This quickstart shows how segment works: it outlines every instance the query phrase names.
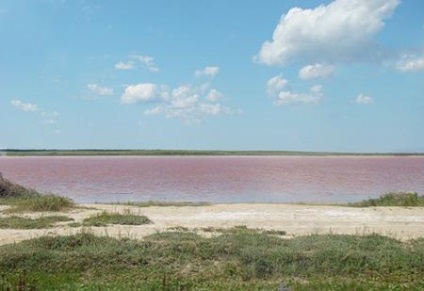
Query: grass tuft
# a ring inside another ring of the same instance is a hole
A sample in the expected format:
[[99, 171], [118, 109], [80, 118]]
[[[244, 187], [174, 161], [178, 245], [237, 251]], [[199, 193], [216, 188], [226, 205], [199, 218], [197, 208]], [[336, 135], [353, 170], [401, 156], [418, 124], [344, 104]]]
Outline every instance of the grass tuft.
[[0, 229], [35, 229], [50, 228], [54, 226], [58, 222], [62, 222], [73, 221], [73, 219], [69, 217], [63, 216], [48, 216], [35, 219], [20, 217], [14, 216], [9, 217], [0, 217]]
[[66, 197], [59, 196], [53, 195], [41, 195], [35, 197], [25, 198], [21, 198], [10, 200], [9, 202], [13, 207], [8, 209], [7, 212], [56, 212], [72, 208], [76, 207], [75, 206], [74, 202], [70, 199]]
[[391, 192], [374, 199], [370, 199], [354, 203], [350, 203], [349, 206], [360, 207], [366, 207], [387, 206], [392, 206], [415, 207], [424, 207], [424, 195], [420, 195], [415, 192]]
[[145, 216], [141, 215], [136, 215], [128, 213], [124, 214], [114, 213], [109, 213], [105, 211], [101, 213], [91, 217], [84, 219], [83, 224], [85, 226], [107, 226], [108, 224], [131, 225], [139, 225], [148, 224], [152, 222]]

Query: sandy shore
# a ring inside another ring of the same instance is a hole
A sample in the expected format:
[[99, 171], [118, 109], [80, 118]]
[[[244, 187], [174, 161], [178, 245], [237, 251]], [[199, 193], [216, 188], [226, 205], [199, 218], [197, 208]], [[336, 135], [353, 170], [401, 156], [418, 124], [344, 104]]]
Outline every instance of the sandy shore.
[[[228, 228], [240, 225], [244, 225], [250, 228], [259, 228], [269, 230], [279, 230], [286, 231], [288, 238], [302, 235], [331, 233], [336, 234], [365, 234], [376, 233], [402, 240], [424, 237], [424, 208], [381, 207], [373, 208], [357, 208], [333, 206], [313, 206], [278, 204], [226, 204], [192, 207], [149, 207], [145, 208], [117, 205], [97, 205], [82, 205], [82, 208], [60, 213], [26, 213], [18, 215], [34, 218], [42, 216], [57, 215], [62, 215], [70, 217], [79, 222], [88, 217], [104, 211], [125, 213], [129, 211], [134, 214], [145, 215], [152, 220], [154, 224], [137, 226], [126, 226], [116, 225], [105, 227], [84, 227], [97, 234], [118, 237], [127, 237], [140, 239], [147, 235], [177, 227], [185, 227], [191, 229], [199, 229], [208, 227], [221, 228]], [[0, 245], [16, 242], [45, 235], [68, 235], [81, 232], [82, 227], [70, 227], [65, 222], [53, 228], [32, 230], [0, 229]], [[8, 215], [0, 212], [0, 217], [4, 217]], [[0, 206], [1, 212], [7, 206]]]

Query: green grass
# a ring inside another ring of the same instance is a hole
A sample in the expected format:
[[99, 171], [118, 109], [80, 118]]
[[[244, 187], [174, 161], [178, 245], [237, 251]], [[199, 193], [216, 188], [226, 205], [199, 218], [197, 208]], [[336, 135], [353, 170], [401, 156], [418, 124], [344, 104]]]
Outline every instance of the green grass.
[[155, 201], [135, 202], [129, 201], [127, 202], [122, 202], [112, 203], [114, 204], [130, 206], [143, 207], [178, 207], [189, 206], [194, 207], [205, 206], [209, 206], [213, 204], [206, 202], [199, 202], [179, 201]]
[[11, 182], [3, 177], [0, 172], [0, 205], [11, 205], [12, 207], [5, 211], [8, 212], [33, 212], [56, 211], [60, 211], [76, 207], [74, 203], [71, 199], [64, 197], [50, 194], [48, 195], [43, 195], [35, 190], [26, 188], [20, 185]]
[[10, 205], [12, 205], [12, 208], [7, 209], [7, 212], [56, 212], [65, 210], [70, 209], [76, 207], [73, 201], [69, 198], [60, 196], [52, 195], [40, 195], [40, 196], [25, 198], [8, 199], [6, 202]]
[[3, 289], [10, 288], [15, 290], [20, 276], [36, 290], [283, 290], [283, 286], [288, 286], [289, 290], [424, 290], [424, 239], [413, 240], [405, 243], [378, 235], [357, 236], [347, 235], [315, 235], [290, 239], [282, 239], [276, 236], [257, 232], [240, 227], [232, 231], [208, 239], [191, 232], [168, 232], [154, 234], [141, 241], [100, 237], [84, 232], [73, 236], [45, 237], [0, 247], [0, 273], [4, 273]]
[[415, 207], [424, 207], [424, 195], [420, 195], [415, 192], [391, 192], [393, 193], [388, 193], [379, 197], [375, 199], [370, 199], [354, 203], [349, 204], [350, 206], [359, 207], [365, 207], [388, 206], [392, 206]]
[[63, 222], [72, 221], [73, 219], [69, 217], [63, 216], [48, 216], [35, 219], [20, 217], [14, 216], [9, 217], [0, 217], [0, 229], [36, 229], [49, 228], [53, 227], [58, 222]]
[[5, 199], [26, 198], [39, 196], [42, 195], [35, 190], [26, 188], [17, 184], [13, 183], [10, 181], [4, 178], [1, 172], [0, 173], [0, 199], [5, 200]]
[[136, 215], [128, 213], [123, 214], [117, 213], [109, 213], [105, 211], [101, 213], [91, 217], [84, 219], [83, 224], [85, 226], [106, 226], [110, 224], [129, 225], [139, 225], [148, 224], [152, 222], [145, 216], [141, 215]]

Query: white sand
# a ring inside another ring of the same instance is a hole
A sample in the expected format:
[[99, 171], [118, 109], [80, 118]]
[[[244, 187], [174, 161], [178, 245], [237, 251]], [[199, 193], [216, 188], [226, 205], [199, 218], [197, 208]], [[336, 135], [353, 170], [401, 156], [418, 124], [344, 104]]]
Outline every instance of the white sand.
[[[154, 224], [137, 226], [126, 226], [116, 225], [105, 227], [84, 227], [84, 229], [100, 235], [106, 235], [116, 237], [127, 237], [140, 239], [147, 235], [162, 231], [179, 226], [194, 229], [209, 227], [222, 228], [227, 228], [239, 225], [244, 225], [250, 228], [259, 228], [269, 230], [282, 230], [287, 232], [287, 237], [292, 237], [311, 234], [323, 234], [327, 233], [340, 234], [365, 234], [376, 233], [402, 240], [424, 237], [424, 208], [385, 207], [369, 208], [357, 208], [333, 206], [314, 206], [275, 204], [226, 204], [196, 207], [152, 207], [144, 208], [116, 205], [97, 205], [82, 205], [92, 209], [77, 209], [61, 213], [41, 213], [19, 214], [28, 217], [35, 217], [53, 215], [63, 215], [71, 217], [77, 222], [81, 222], [85, 218], [105, 210], [111, 212], [119, 212], [123, 213], [129, 211], [134, 214], [145, 215], [152, 220]], [[68, 235], [82, 231], [82, 227], [72, 228], [66, 225], [68, 223], [60, 223], [56, 227], [48, 229], [30, 230], [0, 229], [0, 245], [16, 242], [45, 235]], [[5, 206], [0, 206], [0, 211], [5, 209]], [[8, 216], [2, 212], [0, 217]]]

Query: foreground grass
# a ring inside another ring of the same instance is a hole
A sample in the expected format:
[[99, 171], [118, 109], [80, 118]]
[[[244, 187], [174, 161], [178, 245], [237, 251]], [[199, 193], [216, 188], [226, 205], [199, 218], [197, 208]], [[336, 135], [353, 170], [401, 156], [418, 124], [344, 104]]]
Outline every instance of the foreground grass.
[[0, 217], [0, 229], [36, 229], [49, 228], [54, 227], [57, 222], [73, 221], [73, 219], [65, 216], [48, 216], [35, 219], [21, 217], [13, 216], [11, 217]]
[[354, 203], [349, 204], [350, 206], [359, 207], [365, 207], [388, 206], [392, 206], [415, 207], [424, 207], [424, 195], [420, 195], [415, 192], [391, 192], [393, 193], [388, 193], [379, 197], [375, 199], [370, 199]]
[[159, 233], [148, 237], [142, 241], [95, 236], [84, 232], [74, 236], [58, 237], [44, 237], [12, 245], [0, 246], [0, 273], [4, 274], [3, 288], [16, 289], [19, 280], [23, 280], [30, 290], [422, 290], [424, 286], [424, 238], [405, 243], [389, 238], [377, 235], [360, 236], [340, 235], [315, 235], [287, 240], [271, 235], [241, 228], [236, 228], [219, 236], [204, 238], [187, 231]]
[[89, 218], [84, 219], [83, 224], [85, 226], [106, 226], [110, 224], [129, 225], [140, 225], [152, 223], [146, 216], [142, 215], [136, 215], [128, 213], [123, 214], [117, 213], [109, 213], [105, 211]]

